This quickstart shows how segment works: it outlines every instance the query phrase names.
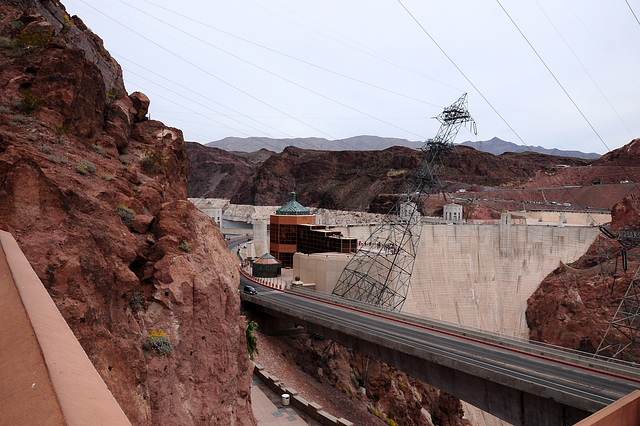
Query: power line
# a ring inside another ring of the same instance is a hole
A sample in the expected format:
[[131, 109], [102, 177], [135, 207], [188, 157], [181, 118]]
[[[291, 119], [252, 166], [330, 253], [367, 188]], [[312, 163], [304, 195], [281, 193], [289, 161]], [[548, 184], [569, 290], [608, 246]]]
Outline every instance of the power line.
[[[189, 92], [197, 95], [207, 100], [207, 102], [211, 102], [228, 109], [233, 112], [243, 117], [247, 118], [273, 130], [279, 133], [281, 133], [289, 137], [294, 137], [267, 124], [250, 117], [243, 113], [220, 103], [214, 100], [204, 96], [200, 93], [196, 92], [185, 86], [169, 79], [120, 55], [115, 53], [112, 55], [139, 67], [147, 72], [157, 76], [165, 80], [169, 81], [173, 84]], [[261, 130], [235, 119], [230, 115], [219, 112], [210, 107], [199, 103], [195, 101], [191, 101], [220, 114], [236, 122], [261, 133], [266, 133]], [[166, 90], [170, 91], [182, 97], [184, 97], [183, 93], [178, 93], [172, 90], [158, 84], [158, 86], [162, 87]], [[128, 69], [128, 72], [149, 81], [146, 77], [140, 75]]]
[[[411, 96], [376, 85], [322, 66], [288, 54], [225, 31], [206, 23], [190, 17], [147, 0], [142, 0], [149, 4], [208, 28], [226, 35], [242, 41], [260, 48], [304, 64], [321, 70], [359, 83], [365, 85], [418, 102], [440, 108], [440, 106]], [[142, 12], [155, 19], [159, 19], [120, 0], [119, 1], [133, 8]], [[184, 33], [184, 31], [161, 20], [165, 24], [170, 26], [175, 29]], [[233, 56], [238, 57], [215, 46], [211, 46]], [[385, 60], [382, 58], [374, 56], [376, 59]], [[205, 43], [210, 44], [200, 39], [197, 39]]]
[[[397, 0], [398, 2], [418, 25], [422, 30], [452, 64], [477, 92], [498, 116], [517, 137], [530, 152], [534, 152], [531, 148], [520, 136], [490, 102], [476, 86], [458, 66], [453, 60], [436, 41], [429, 33], [426, 29], [406, 7], [401, 0]], [[567, 191], [576, 204], [585, 210], [583, 205], [579, 202], [571, 192]]]
[[[598, 138], [607, 149], [607, 151], [612, 151], [594, 127], [583, 112], [579, 107], [565, 88], [540, 55], [513, 19], [500, 2], [500, 0], [496, 0], [497, 3], [530, 47], [544, 66], [554, 79], [589, 126]], [[620, 165], [623, 171], [628, 174], [624, 166]], [[639, 189], [638, 185], [634, 180], [634, 186]]]
[[582, 26], [593, 38], [600, 46], [604, 52], [606, 52], [612, 61], [616, 63], [620, 69], [620, 70], [624, 72], [630, 80], [634, 82], [637, 88], [640, 88], [640, 83], [635, 79], [634, 75], [627, 70], [607, 48], [603, 42], [595, 35], [591, 28], [591, 26], [586, 24], [573, 9], [570, 5], [565, 2], [565, 0], [561, 0], [565, 6], [573, 15], [576, 19]]
[[565, 38], [564, 38], [559, 30], [544, 10], [538, 1], [539, 0], [534, 0], [536, 4], [541, 11], [555, 30], [558, 35], [561, 39], [585, 72], [595, 86], [606, 101], [611, 109], [617, 116], [623, 125], [627, 130], [633, 139], [633, 134], [632, 132], [616, 109], [614, 107], [606, 95], [597, 83], [593, 77], [571, 47]]
[[83, 0], [77, 0], [114, 22], [128, 30], [157, 47], [177, 58], [226, 85], [236, 90], [266, 106], [275, 110], [297, 122], [302, 124], [330, 138], [335, 139], [333, 136], [302, 121], [294, 117], [274, 106], [262, 100], [242, 89], [215, 75], [209, 71], [168, 49], [138, 32], [123, 24], [119, 21], [90, 5]]
[[[359, 43], [348, 39], [352, 44], [347, 43], [343, 40], [344, 36], [339, 37], [334, 37], [329, 34], [318, 31], [305, 25], [304, 28], [317, 33], [334, 41], [378, 60], [413, 73], [419, 76], [427, 78], [457, 91], [463, 92], [463, 90], [433, 77], [420, 72], [410, 67], [365, 50], [358, 46], [363, 46]], [[300, 20], [290, 18], [280, 13], [272, 11], [261, 4], [250, 4], [254, 7], [259, 8], [268, 12], [276, 15], [297, 25], [301, 25]], [[330, 33], [333, 32], [332, 30], [294, 11], [279, 4], [278, 6], [284, 9], [298, 17], [302, 20], [307, 20]], [[436, 107], [441, 109], [441, 105], [438, 105], [419, 100], [419, 101]], [[149, 3], [151, 3], [147, 0], [143, 0]], [[228, 34], [234, 37], [234, 34]], [[252, 41], [244, 40], [250, 43]], [[271, 50], [269, 47], [264, 48]], [[309, 65], [315, 66], [313, 63]], [[330, 70], [328, 72], [334, 72]]]
[[[121, 0], [118, 1], [150, 17], [175, 30], [199, 41], [209, 46], [260, 70], [276, 77], [286, 82], [320, 97], [375, 120], [379, 121], [389, 126], [421, 138], [423, 136], [385, 121], [379, 118], [350, 106], [342, 102], [329, 97], [318, 92], [275, 73], [265, 68], [232, 53], [218, 47], [211, 43], [189, 33], [180, 28], [149, 14], [144, 11]], [[385, 89], [344, 75], [345, 74], [336, 73], [323, 67], [315, 66], [327, 72], [331, 72], [350, 79], [355, 80], [363, 84], [366, 84], [388, 92], [394, 93], [398, 95], [403, 96], [396, 92]], [[273, 51], [273, 50], [260, 45], [260, 47]], [[410, 99], [419, 101], [419, 99], [408, 97]], [[288, 55], [282, 54], [290, 58], [297, 59]], [[301, 61], [305, 63], [312, 65], [305, 61]]]
[[513, 19], [500, 2], [500, 0], [496, 0], [496, 1], [500, 7], [535, 54], [568, 98], [592, 130], [607, 149], [607, 151], [611, 151], [604, 140], [600, 135], [574, 100], [553, 72], [528, 39]]
[[639, 26], [640, 25], [640, 21], [638, 17], [632, 8], [628, 1], [629, 0], [625, 0], [625, 2], [627, 5], [630, 11], [634, 17]]
[[524, 141], [511, 125], [506, 120], [500, 113], [484, 95], [479, 89], [445, 51], [430, 34], [426, 29], [400, 0], [397, 0], [398, 2], [407, 13], [416, 23], [429, 38], [449, 61], [467, 81], [483, 99], [496, 114], [523, 144], [528, 147]]

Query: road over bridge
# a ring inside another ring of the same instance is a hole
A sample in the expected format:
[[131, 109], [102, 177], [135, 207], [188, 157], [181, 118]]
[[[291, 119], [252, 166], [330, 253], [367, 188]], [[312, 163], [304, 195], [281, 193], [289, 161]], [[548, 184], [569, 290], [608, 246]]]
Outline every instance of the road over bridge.
[[594, 359], [588, 354], [567, 351], [535, 343], [438, 322], [424, 317], [382, 310], [310, 291], [285, 292], [259, 286], [242, 276], [241, 285], [252, 284], [259, 290], [257, 296], [241, 293], [244, 309], [299, 325], [401, 370], [506, 421], [516, 425], [549, 425], [572, 424], [610, 404], [640, 387], [640, 371], [635, 368]]

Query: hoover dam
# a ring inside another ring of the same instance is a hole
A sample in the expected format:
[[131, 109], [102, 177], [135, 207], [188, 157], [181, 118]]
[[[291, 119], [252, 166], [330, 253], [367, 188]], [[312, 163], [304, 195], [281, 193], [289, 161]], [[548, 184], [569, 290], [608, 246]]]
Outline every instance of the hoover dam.
[[[595, 240], [600, 231], [597, 226], [610, 221], [609, 214], [549, 212], [524, 215], [518, 211], [518, 219], [512, 220], [511, 214], [503, 213], [502, 219], [477, 223], [449, 222], [425, 220], [422, 225], [419, 247], [403, 311], [483, 330], [528, 339], [529, 333], [525, 317], [527, 301], [545, 277], [562, 264], [574, 262], [583, 255]], [[296, 254], [292, 270], [282, 272], [296, 278], [320, 291], [330, 294], [351, 255], [332, 253]], [[375, 227], [371, 217], [359, 217], [345, 225], [345, 212], [323, 211], [318, 220], [347, 236], [357, 237], [359, 241], [365, 241]], [[227, 211], [234, 214], [227, 219], [242, 219], [264, 224], [271, 209], [234, 206]], [[266, 226], [255, 227], [253, 246], [249, 244], [241, 256], [256, 257], [261, 255], [259, 247], [267, 247]], [[504, 424], [502, 421], [463, 402], [466, 416], [474, 424]]]
[[525, 318], [527, 300], [546, 276], [562, 263], [569, 263], [578, 259], [594, 241], [599, 231], [597, 227], [571, 227], [516, 225], [503, 224], [497, 225], [423, 225], [419, 249], [404, 310], [409, 312], [494, 332], [528, 338], [528, 330]]

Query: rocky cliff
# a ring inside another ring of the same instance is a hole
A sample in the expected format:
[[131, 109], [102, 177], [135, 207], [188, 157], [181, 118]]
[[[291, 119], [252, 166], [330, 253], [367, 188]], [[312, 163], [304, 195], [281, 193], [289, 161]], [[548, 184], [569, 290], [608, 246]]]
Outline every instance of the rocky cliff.
[[126, 94], [120, 68], [103, 47], [100, 39], [86, 28], [79, 18], [69, 16], [58, 1], [11, 0], [0, 3], [0, 228], [12, 233], [96, 368], [133, 424], [255, 424], [250, 405], [251, 371], [244, 340], [244, 319], [239, 315], [238, 274], [235, 263], [214, 223], [185, 199], [189, 166], [181, 131], [145, 118], [149, 100], [143, 93]]
[[[289, 193], [294, 186], [300, 200], [307, 206], [331, 209], [358, 210], [369, 210], [378, 213], [386, 213], [389, 209], [369, 208], [372, 201], [375, 206], [383, 205], [389, 200], [375, 199], [381, 194], [392, 194], [407, 191], [407, 180], [422, 165], [422, 153], [417, 150], [398, 146], [379, 151], [320, 151], [288, 147], [283, 152], [271, 155], [261, 163], [253, 163], [248, 170], [247, 163], [236, 155], [212, 148], [188, 144], [193, 171], [189, 178], [189, 195], [196, 197], [230, 198], [232, 203], [258, 205], [281, 205], [287, 202]], [[498, 186], [516, 182], [523, 182], [543, 171], [548, 171], [558, 164], [581, 166], [588, 164], [587, 160], [559, 157], [535, 153], [507, 153], [497, 156], [464, 146], [458, 146], [457, 151], [446, 158], [440, 176], [447, 187], [453, 188], [458, 181], [467, 185]], [[229, 184], [229, 179], [234, 181], [233, 185]]]
[[216, 148], [209, 147], [193, 142], [186, 142], [190, 167], [188, 194], [189, 198], [218, 198], [219, 194], [225, 194], [229, 198], [238, 191], [243, 182], [249, 178], [262, 161], [254, 162], [242, 156]]
[[[585, 254], [577, 261], [568, 265], [562, 265], [545, 278], [528, 301], [526, 315], [531, 339], [570, 348], [595, 353], [615, 314], [621, 300], [640, 266], [640, 262], [637, 257], [637, 248], [630, 251], [627, 271], [623, 270], [620, 256], [622, 247], [618, 241], [600, 235]], [[640, 203], [636, 197], [631, 195], [615, 205], [612, 210], [611, 230], [616, 235], [623, 229], [640, 230]]]

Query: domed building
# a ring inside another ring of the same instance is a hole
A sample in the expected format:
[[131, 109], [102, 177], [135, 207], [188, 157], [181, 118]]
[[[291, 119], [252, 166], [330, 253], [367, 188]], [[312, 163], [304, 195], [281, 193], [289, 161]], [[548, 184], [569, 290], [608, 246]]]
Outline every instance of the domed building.
[[265, 254], [252, 262], [252, 276], [262, 278], [274, 278], [278, 276], [281, 272], [281, 262], [268, 253]]
[[353, 253], [357, 252], [357, 239], [352, 237], [343, 237], [340, 231], [327, 230], [325, 225], [315, 225], [315, 215], [310, 214], [309, 210], [296, 201], [296, 193], [291, 191], [291, 200], [270, 216], [270, 254], [281, 261], [283, 267], [293, 267], [293, 254], [299, 252], [307, 254], [328, 252]]

